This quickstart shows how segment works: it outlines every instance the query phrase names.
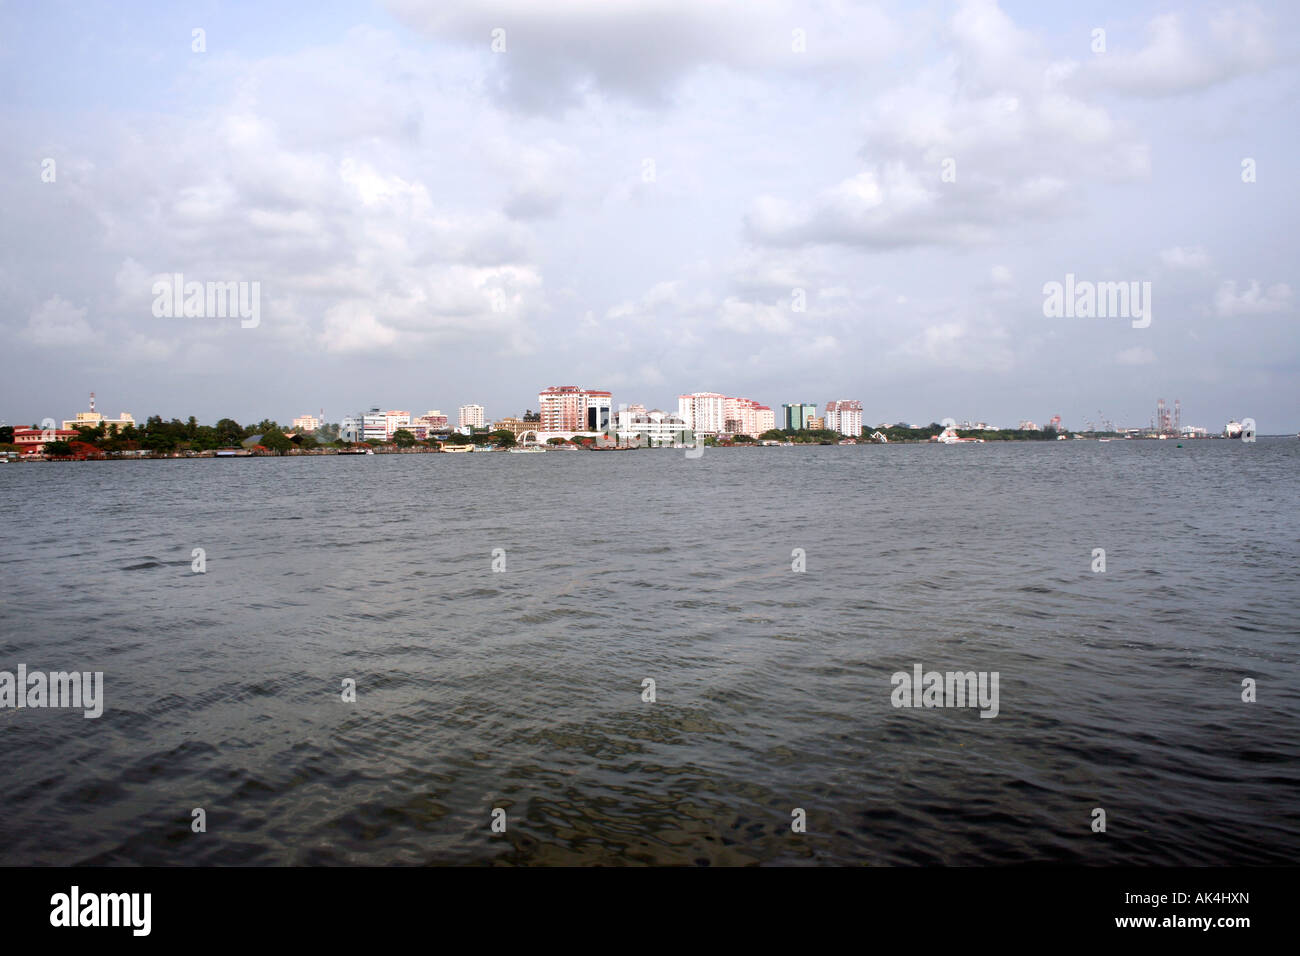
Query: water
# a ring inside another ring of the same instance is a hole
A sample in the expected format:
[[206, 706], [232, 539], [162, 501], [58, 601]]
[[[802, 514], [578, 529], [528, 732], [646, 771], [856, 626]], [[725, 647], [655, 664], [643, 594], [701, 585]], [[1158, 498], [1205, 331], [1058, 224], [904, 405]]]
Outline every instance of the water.
[[[0, 670], [103, 670], [107, 705], [98, 721], [67, 710], [0, 710], [5, 785], [0, 864], [427, 864], [504, 863], [1157, 864], [1294, 863], [1300, 854], [1297, 628], [1300, 440], [1262, 439], [1254, 445], [1231, 441], [710, 449], [697, 461], [675, 452], [434, 455], [9, 465], [0, 470], [4, 607]], [[1000, 673], [1000, 714], [986, 720], [973, 709], [894, 709], [890, 676], [914, 666]], [[1258, 702], [1241, 702], [1242, 678], [1258, 681]], [[493, 808], [507, 810], [507, 833], [489, 831]], [[207, 833], [190, 832], [194, 807], [206, 809]], [[807, 833], [791, 833], [792, 809], [807, 811]], [[1107, 833], [1091, 832], [1094, 807], [1107, 811]], [[194, 547], [206, 550], [206, 574], [190, 571]], [[1107, 571], [1092, 573], [1092, 549], [1105, 548]], [[793, 548], [805, 549], [807, 573], [791, 571]], [[356, 704], [340, 700], [346, 678], [357, 681]], [[494, 548], [506, 549], [506, 572], [491, 571]], [[656, 702], [641, 701], [643, 678], [656, 681]]]

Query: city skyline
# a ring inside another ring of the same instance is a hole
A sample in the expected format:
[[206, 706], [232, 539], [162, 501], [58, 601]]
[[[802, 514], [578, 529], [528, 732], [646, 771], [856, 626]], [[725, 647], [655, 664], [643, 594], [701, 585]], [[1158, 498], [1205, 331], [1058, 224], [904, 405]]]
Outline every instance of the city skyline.
[[1300, 183], [1290, 174], [1299, 10], [1283, 3], [1101, 3], [1086, 11], [1041, 8], [1024, 0], [830, 5], [650, 2], [644, 9], [560, 0], [558, 14], [503, 0], [429, 7], [397, 0], [330, 7], [294, 26], [249, 3], [194, 14], [159, 5], [129, 23], [106, 9], [0, 8], [0, 30], [25, 40], [0, 52], [0, 80], [7, 90], [0, 158], [6, 188], [0, 329], [18, 354], [0, 389], [6, 418], [58, 417], [61, 397], [98, 386], [116, 407], [247, 418], [275, 409], [362, 409], [384, 395], [419, 395], [453, 414], [465, 397], [499, 410], [528, 408], [531, 381], [584, 381], [671, 410], [676, 383], [769, 401], [855, 395], [871, 419], [1022, 418], [1147, 423], [1155, 396], [1181, 397], [1191, 419], [1207, 424], [1249, 415], [1268, 433], [1300, 430], [1300, 338], [1294, 334], [1297, 249], [1288, 211], [1300, 207]]
[[[1041, 424], [1032, 418], [1001, 421], [988, 417], [948, 414], [929, 419], [901, 417], [896, 419], [873, 418], [860, 400], [840, 398], [808, 403], [793, 401], [764, 406], [752, 399], [730, 397], [718, 392], [681, 393], [675, 402], [659, 405], [636, 401], [614, 401], [611, 391], [573, 386], [545, 386], [534, 402], [503, 414], [489, 414], [483, 404], [460, 404], [455, 419], [435, 408], [421, 413], [372, 405], [366, 410], [348, 412], [334, 418], [321, 409], [270, 418], [282, 425], [289, 422], [296, 431], [300, 422], [314, 421], [313, 431], [324, 425], [340, 426], [343, 434], [357, 436], [367, 433], [366, 418], [372, 420], [374, 434], [381, 430], [390, 435], [398, 426], [422, 432], [421, 438], [436, 431], [464, 429], [466, 409], [475, 409], [474, 427], [491, 428], [496, 422], [517, 420], [531, 411], [547, 422], [546, 395], [572, 391], [582, 396], [582, 416], [587, 416], [587, 395], [598, 396], [596, 401], [604, 411], [599, 420], [600, 427], [577, 428], [573, 421], [555, 422], [555, 430], [604, 430], [628, 409], [679, 417], [695, 430], [758, 434], [770, 427], [778, 430], [792, 428], [790, 410], [803, 408], [801, 422], [817, 416], [827, 428], [846, 434], [856, 434], [864, 427], [905, 423], [919, 428], [953, 419], [961, 429], [1006, 428], [1039, 429], [1049, 425], [1068, 431], [1152, 430], [1177, 432], [1180, 425], [1200, 433], [1217, 434], [1227, 425], [1252, 416], [1227, 415], [1222, 422], [1193, 416], [1183, 422], [1179, 398], [1170, 403], [1157, 399], [1150, 417], [1144, 420], [1116, 420], [1100, 411], [1073, 423], [1058, 415], [1041, 415]], [[78, 410], [72, 417], [45, 415], [30, 421], [9, 421], [0, 413], [0, 425], [23, 427], [49, 420], [68, 428], [75, 424], [142, 422], [149, 416], [135, 416], [124, 410], [116, 420], [96, 412], [96, 392], [89, 392], [88, 411]], [[688, 410], [683, 403], [693, 398], [717, 405], [712, 414]], [[739, 403], [750, 406], [746, 412], [762, 409], [766, 417], [753, 420], [731, 410]], [[238, 421], [262, 421], [269, 416], [257, 412], [247, 418], [234, 417]], [[165, 420], [182, 417], [181, 412], [154, 412]], [[1271, 431], [1261, 428], [1259, 434], [1294, 434], [1289, 430]], [[229, 415], [220, 415], [209, 420], [196, 416], [201, 423], [212, 423]], [[729, 421], [753, 426], [728, 428]], [[349, 420], [356, 423], [355, 431], [349, 431]], [[695, 427], [700, 419], [706, 423], [704, 428]]]

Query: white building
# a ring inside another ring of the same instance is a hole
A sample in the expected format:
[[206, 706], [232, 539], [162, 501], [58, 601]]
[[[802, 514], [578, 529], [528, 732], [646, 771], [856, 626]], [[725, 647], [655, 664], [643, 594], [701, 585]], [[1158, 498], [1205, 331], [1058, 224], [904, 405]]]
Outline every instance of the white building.
[[410, 411], [391, 410], [384, 413], [385, 419], [385, 423], [386, 439], [391, 439], [396, 431], [400, 429], [405, 429], [409, 430], [412, 423]]
[[726, 396], [719, 393], [699, 392], [678, 396], [678, 416], [693, 431], [705, 434], [742, 434], [754, 437], [775, 427], [775, 417], [772, 409], [752, 399]]
[[345, 441], [357, 443], [375, 439], [387, 442], [391, 436], [388, 431], [388, 415], [376, 406], [365, 412], [360, 412], [343, 417], [340, 427], [340, 438]]
[[476, 404], [460, 406], [459, 411], [458, 424], [462, 429], [468, 427], [472, 428], [479, 427], [483, 427], [485, 423], [484, 407]]
[[613, 427], [618, 441], [629, 443], [646, 443], [652, 446], [682, 444], [686, 443], [687, 424], [678, 416], [669, 414], [657, 409], [646, 412], [643, 406], [632, 406], [615, 412]]
[[678, 396], [678, 417], [692, 432], [710, 435], [716, 435], [725, 431], [725, 405], [728, 398], [720, 393], [697, 392]]
[[300, 433], [305, 433], [309, 434], [318, 431], [322, 426], [322, 420], [314, 415], [307, 414], [293, 418], [292, 427], [293, 431]]
[[862, 434], [862, 402], [854, 400], [834, 400], [826, 402], [825, 420], [824, 427], [850, 437], [859, 438]]

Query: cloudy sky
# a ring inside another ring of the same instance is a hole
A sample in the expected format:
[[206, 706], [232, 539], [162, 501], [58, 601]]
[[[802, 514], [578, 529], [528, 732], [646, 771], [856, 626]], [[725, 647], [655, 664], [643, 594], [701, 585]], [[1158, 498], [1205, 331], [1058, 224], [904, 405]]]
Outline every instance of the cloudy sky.
[[[1059, 414], [1070, 427], [1098, 417], [1146, 425], [1159, 397], [1182, 400], [1183, 421], [1219, 429], [1230, 417], [1254, 417], [1263, 433], [1300, 430], [1298, 78], [1300, 6], [1292, 3], [853, 2], [849, 0], [523, 0], [260, 3], [73, 3], [0, 0], [0, 317], [8, 358], [0, 388], [0, 417], [12, 424], [72, 416], [92, 389], [108, 414], [288, 419], [323, 407], [328, 421], [370, 404], [419, 412], [477, 401], [495, 418], [534, 407], [540, 386], [569, 383], [613, 390], [615, 400], [669, 408], [682, 391], [717, 391], [779, 403], [860, 397], [869, 422], [980, 418], [1002, 425]], [[188, 281], [259, 282], [261, 320], [154, 316], [154, 281], [177, 272]], [[1140, 329], [1126, 318], [1045, 317], [1044, 283], [1075, 281], [1151, 283], [1151, 324]]]

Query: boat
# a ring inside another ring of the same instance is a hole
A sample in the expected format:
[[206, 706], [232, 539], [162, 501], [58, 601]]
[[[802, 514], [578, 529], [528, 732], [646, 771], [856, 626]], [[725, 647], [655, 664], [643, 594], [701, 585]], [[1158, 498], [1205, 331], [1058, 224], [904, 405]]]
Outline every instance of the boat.
[[929, 440], [944, 444], [967, 443], [984, 443], [984, 439], [978, 438], [962, 437], [958, 436], [954, 428], [948, 427], [939, 435], [933, 437]]
[[544, 453], [545, 449], [539, 446], [524, 446], [509, 449], [509, 453], [522, 454], [537, 454]]

